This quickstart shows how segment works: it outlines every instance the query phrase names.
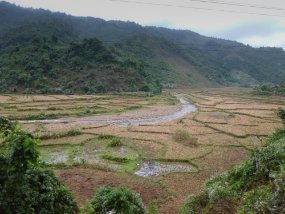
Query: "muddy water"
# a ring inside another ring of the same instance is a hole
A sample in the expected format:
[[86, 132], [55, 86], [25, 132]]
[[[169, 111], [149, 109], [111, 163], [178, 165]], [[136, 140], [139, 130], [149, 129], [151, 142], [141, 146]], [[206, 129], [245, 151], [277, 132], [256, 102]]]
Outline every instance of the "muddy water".
[[155, 161], [149, 161], [143, 163], [139, 170], [134, 173], [135, 174], [142, 177], [152, 177], [159, 176], [166, 173], [173, 172], [188, 172], [196, 170], [193, 167], [185, 165], [173, 164], [162, 164]]
[[133, 118], [129, 119], [129, 118], [107, 119], [108, 118], [103, 119], [97, 116], [92, 117], [70, 118], [55, 119], [37, 120], [24, 120], [20, 122], [24, 123], [63, 123], [76, 122], [92, 124], [108, 124], [116, 126], [140, 125], [150, 125], [157, 124], [165, 122], [169, 122], [171, 121], [182, 117], [189, 113], [194, 112], [196, 111], [196, 107], [178, 95], [176, 95], [180, 102], [180, 106], [178, 110], [173, 113], [165, 115], [153, 116], [146, 117], [142, 118]]

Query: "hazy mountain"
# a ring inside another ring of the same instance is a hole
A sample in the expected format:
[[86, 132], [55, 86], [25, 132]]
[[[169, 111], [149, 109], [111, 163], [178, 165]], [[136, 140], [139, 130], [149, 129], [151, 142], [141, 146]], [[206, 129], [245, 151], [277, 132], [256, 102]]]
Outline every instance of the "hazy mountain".
[[[156, 27], [143, 27], [132, 22], [110, 21], [89, 17], [76, 17], [60, 13], [53, 13], [47, 10], [22, 8], [5, 2], [0, 2], [0, 78], [5, 80], [1, 86], [2, 91], [16, 90], [21, 91], [27, 90], [41, 92], [51, 92], [55, 89], [66, 92], [73, 91], [90, 92], [116, 90], [159, 90], [161, 84], [165, 87], [214, 86], [231, 86], [235, 85], [246, 86], [255, 85], [262, 82], [275, 83], [281, 82], [285, 76], [285, 52], [280, 48], [254, 48], [232, 41], [207, 37], [188, 30], [174, 30]], [[92, 38], [90, 41], [85, 38]]]

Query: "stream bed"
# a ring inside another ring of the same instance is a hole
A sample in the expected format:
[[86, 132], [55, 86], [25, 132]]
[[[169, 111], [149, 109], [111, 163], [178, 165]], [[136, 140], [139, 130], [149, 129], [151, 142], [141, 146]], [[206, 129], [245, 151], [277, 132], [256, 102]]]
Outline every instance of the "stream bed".
[[76, 122], [92, 124], [108, 124], [116, 126], [140, 125], [150, 125], [157, 124], [165, 122], [169, 122], [173, 120], [178, 119], [188, 114], [189, 113], [194, 112], [196, 111], [196, 107], [183, 98], [179, 97], [179, 95], [176, 95], [180, 102], [179, 110], [178, 110], [173, 113], [165, 115], [155, 116], [151, 116], [143, 118], [135, 118], [127, 119], [129, 118], [109, 119], [103, 119], [97, 116], [92, 117], [70, 118], [53, 119], [37, 120], [25, 120], [19, 121], [22, 123], [63, 123]]

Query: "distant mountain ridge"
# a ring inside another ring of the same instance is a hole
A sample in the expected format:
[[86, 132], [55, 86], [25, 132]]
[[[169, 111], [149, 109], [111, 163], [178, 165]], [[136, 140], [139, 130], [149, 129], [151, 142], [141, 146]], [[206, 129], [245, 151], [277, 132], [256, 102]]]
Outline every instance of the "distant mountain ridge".
[[[47, 10], [24, 8], [2, 1], [0, 1], [0, 78], [10, 80], [0, 87], [1, 92], [15, 90], [21, 91], [28, 90], [42, 92], [42, 84], [35, 84], [35, 81], [41, 82], [45, 79], [45, 88], [56, 88], [66, 92], [67, 82], [74, 92], [96, 92], [98, 87], [97, 81], [103, 84], [106, 91], [159, 90], [160, 86], [169, 87], [245, 86], [252, 86], [262, 83], [280, 83], [285, 77], [285, 52], [280, 48], [254, 48], [232, 41], [207, 37], [188, 30], [174, 30], [158, 27], [144, 27], [132, 22], [112, 21], [106, 21], [102, 19], [89, 17], [76, 17], [60, 13], [54, 13]], [[73, 56], [73, 60], [79, 60], [80, 67], [76, 67], [69, 57], [68, 50], [76, 44], [84, 45], [88, 38], [95, 41], [100, 40], [108, 53], [113, 56], [114, 61], [108, 62], [103, 59], [89, 58], [84, 54]], [[65, 84], [60, 81], [50, 84], [51, 79], [47, 74], [47, 68], [52, 69], [56, 78], [65, 78]], [[108, 72], [119, 66], [121, 71], [120, 75], [114, 75], [111, 79]], [[20, 81], [18, 76], [26, 76], [31, 75], [30, 82]], [[83, 75], [83, 71], [87, 73], [93, 73], [94, 81], [90, 81], [90, 76]], [[27, 64], [31, 61], [39, 63], [31, 69]], [[41, 65], [43, 61], [50, 65], [46, 68]], [[128, 80], [128, 72], [130, 72], [133, 81]], [[53, 60], [55, 55], [63, 61]], [[73, 76], [81, 80], [79, 85]], [[37, 56], [32, 55], [39, 51]], [[112, 84], [117, 81], [120, 84]], [[38, 44], [34, 43], [38, 39]]]

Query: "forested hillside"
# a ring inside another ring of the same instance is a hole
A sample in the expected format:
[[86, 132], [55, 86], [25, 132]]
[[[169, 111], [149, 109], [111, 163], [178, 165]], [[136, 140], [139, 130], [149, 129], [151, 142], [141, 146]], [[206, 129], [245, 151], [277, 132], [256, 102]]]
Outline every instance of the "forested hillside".
[[89, 17], [75, 17], [61, 13], [54, 13], [41, 9], [37, 10], [19, 7], [2, 1], [0, 5], [0, 74], [1, 82], [0, 91], [5, 92], [15, 91], [20, 92], [55, 93], [72, 93], [76, 92], [91, 93], [110, 91], [134, 91], [141, 90], [159, 92], [161, 87], [188, 87], [211, 86], [253, 86], [262, 83], [279, 83], [285, 76], [285, 52], [279, 48], [254, 48], [232, 41], [206, 37], [187, 30], [175, 30], [153, 27], [143, 27], [132, 22], [110, 21]]

